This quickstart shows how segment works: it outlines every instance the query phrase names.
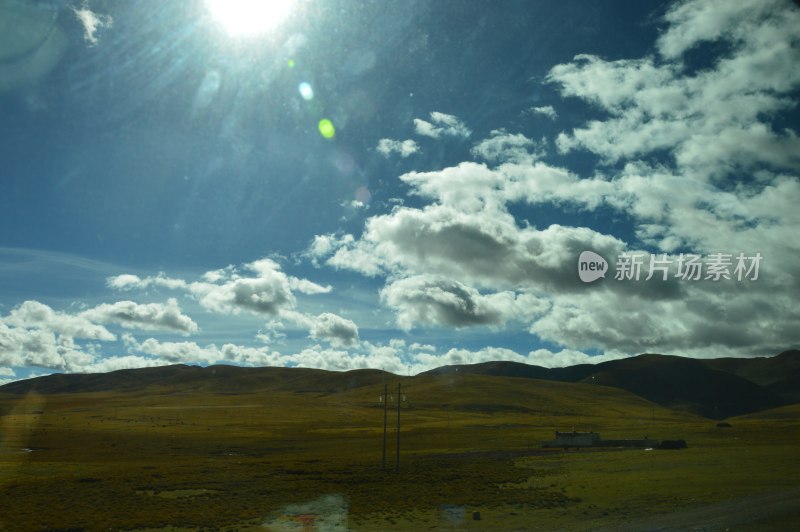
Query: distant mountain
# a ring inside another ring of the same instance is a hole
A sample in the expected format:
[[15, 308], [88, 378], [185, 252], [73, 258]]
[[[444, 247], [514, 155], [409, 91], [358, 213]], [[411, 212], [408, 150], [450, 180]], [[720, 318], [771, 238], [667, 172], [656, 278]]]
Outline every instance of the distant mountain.
[[593, 376], [595, 383], [622, 388], [661, 405], [676, 409], [686, 410], [710, 418], [721, 419], [785, 405], [791, 401], [766, 388], [734, 374], [709, 368], [703, 361], [684, 357], [647, 354], [632, 358], [599, 364]]
[[[745, 359], [726, 358], [703, 360], [683, 357], [649, 354], [597, 364], [584, 364], [561, 368], [547, 368], [514, 362], [499, 361], [468, 365], [444, 366], [421, 374], [417, 380], [468, 375], [592, 384], [618, 388], [665, 407], [689, 412], [709, 418], [721, 419], [800, 402], [800, 351], [792, 350], [773, 357]], [[127, 392], [147, 391], [157, 393], [206, 393], [239, 394], [272, 390], [302, 393], [334, 393], [384, 382], [387, 373], [369, 369], [344, 372], [335, 372], [316, 369], [273, 367], [249, 368], [221, 365], [205, 367], [173, 365], [160, 367], [124, 370], [100, 374], [57, 374], [14, 382], [0, 387], [0, 393], [25, 394], [33, 391], [42, 394], [79, 393], [108, 391]]]
[[195, 392], [224, 393], [252, 393], [265, 390], [331, 393], [380, 382], [386, 373], [379, 370], [356, 370], [345, 372], [334, 372], [316, 369], [302, 368], [268, 367], [250, 368], [226, 365], [202, 367], [179, 364], [159, 367], [120, 370], [106, 373], [88, 374], [56, 374], [13, 382], [0, 387], [0, 393], [25, 394], [32, 392], [43, 394], [82, 393], [107, 391], [128, 392], [148, 390], [162, 392], [190, 393]]
[[768, 388], [773, 391], [794, 402], [800, 402], [800, 350], [787, 350], [774, 357], [740, 358], [723, 358], [703, 360], [710, 368], [731, 373]]
[[726, 359], [704, 360], [683, 357], [649, 354], [597, 364], [584, 364], [561, 368], [547, 368], [512, 362], [491, 362], [469, 365], [445, 366], [426, 372], [435, 376], [453, 373], [475, 374], [600, 384], [620, 388], [666, 407], [684, 410], [710, 418], [721, 419], [785, 405], [800, 400], [800, 351], [787, 351], [775, 357], [759, 359]]

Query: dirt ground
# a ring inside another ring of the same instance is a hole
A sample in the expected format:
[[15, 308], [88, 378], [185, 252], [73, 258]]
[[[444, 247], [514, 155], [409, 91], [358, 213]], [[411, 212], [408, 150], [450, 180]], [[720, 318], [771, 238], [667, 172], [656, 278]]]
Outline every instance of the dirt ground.
[[800, 488], [737, 498], [634, 521], [620, 527], [596, 529], [600, 531], [620, 531], [631, 532], [687, 530], [710, 532], [731, 530], [742, 531], [786, 531], [787, 523], [794, 522], [800, 524]]

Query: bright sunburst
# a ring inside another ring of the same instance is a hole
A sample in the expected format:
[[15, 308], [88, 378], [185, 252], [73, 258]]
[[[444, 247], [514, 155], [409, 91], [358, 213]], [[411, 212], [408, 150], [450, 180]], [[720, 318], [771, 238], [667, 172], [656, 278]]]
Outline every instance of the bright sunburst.
[[213, 18], [232, 36], [249, 36], [261, 34], [276, 27], [288, 17], [294, 5], [294, 0], [206, 0], [207, 7]]

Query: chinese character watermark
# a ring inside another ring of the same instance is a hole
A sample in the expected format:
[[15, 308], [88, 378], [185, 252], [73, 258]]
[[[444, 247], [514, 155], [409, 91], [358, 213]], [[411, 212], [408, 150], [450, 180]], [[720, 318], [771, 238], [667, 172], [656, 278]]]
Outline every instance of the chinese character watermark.
[[[616, 258], [614, 279], [618, 281], [648, 281], [654, 278], [663, 281], [673, 278], [684, 281], [698, 281], [703, 280], [716, 282], [725, 280], [748, 281], [756, 281], [759, 277], [759, 269], [763, 258], [761, 254], [747, 255], [743, 252], [736, 255], [721, 252], [707, 255], [689, 254], [682, 253], [677, 256], [670, 256], [666, 254], [650, 254], [647, 260], [647, 253], [623, 253]], [[608, 263], [603, 257], [593, 251], [583, 251], [579, 257], [578, 272], [582, 281], [588, 283], [605, 276], [608, 269]]]

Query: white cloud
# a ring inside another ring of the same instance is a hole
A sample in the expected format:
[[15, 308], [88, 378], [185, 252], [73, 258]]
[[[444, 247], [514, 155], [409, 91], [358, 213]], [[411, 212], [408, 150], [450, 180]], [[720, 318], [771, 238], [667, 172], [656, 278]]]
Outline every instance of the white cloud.
[[284, 311], [281, 317], [285, 319], [308, 329], [310, 338], [324, 341], [335, 347], [345, 347], [352, 346], [358, 343], [358, 326], [353, 321], [335, 314], [327, 312], [315, 316], [294, 311]]
[[[745, 355], [748, 349], [762, 355], [776, 352], [793, 342], [792, 324], [798, 319], [789, 302], [780, 297], [763, 295], [797, 281], [796, 261], [761, 267], [773, 278], [742, 294], [742, 284], [719, 285], [710, 282], [688, 283], [675, 280], [628, 283], [610, 280], [595, 287], [585, 286], [576, 279], [576, 260], [581, 251], [589, 249], [613, 260], [624, 250], [637, 251], [618, 239], [590, 229], [553, 225], [543, 230], [519, 226], [506, 209], [506, 201], [545, 202], [569, 201], [592, 208], [604, 202], [635, 216], [640, 237], [653, 244], [683, 241], [679, 239], [693, 231], [696, 243], [711, 251], [713, 244], [732, 253], [771, 250], [774, 258], [799, 253], [790, 234], [799, 221], [791, 206], [800, 200], [800, 187], [794, 179], [783, 179], [750, 196], [719, 192], [690, 180], [638, 165], [630, 166], [617, 180], [581, 179], [565, 171], [542, 165], [504, 165], [494, 171], [468, 162], [442, 171], [403, 176], [421, 194], [439, 201], [421, 208], [398, 207], [388, 214], [368, 218], [362, 236], [330, 236], [318, 258], [331, 266], [389, 277], [381, 300], [396, 312], [400, 327], [436, 325], [457, 327], [473, 324], [502, 325], [515, 318], [512, 302], [522, 290], [541, 305], [542, 312], [524, 316], [532, 332], [542, 339], [573, 350], [592, 348], [620, 354], [654, 351], [701, 355], [715, 349]], [[761, 310], [765, 325], [747, 331], [719, 319], [719, 308], [739, 317], [748, 305]], [[658, 225], [643, 220], [671, 221], [674, 214], [686, 214], [685, 220], [674, 222], [672, 233], [659, 232]], [[636, 174], [638, 170], [650, 170], [647, 177]], [[696, 206], [701, 199], [708, 204], [704, 209]], [[736, 301], [725, 305], [725, 297]]]
[[124, 291], [131, 290], [145, 290], [152, 287], [160, 287], [175, 290], [184, 289], [188, 286], [184, 280], [169, 278], [163, 273], [159, 273], [158, 275], [144, 278], [130, 274], [124, 274], [107, 278], [107, 284], [110, 288]]
[[112, 356], [104, 358], [92, 363], [75, 369], [76, 373], [103, 373], [121, 370], [163, 366], [174, 363], [167, 360], [133, 355], [125, 355], [123, 356]]
[[524, 363], [525, 357], [514, 351], [506, 348], [490, 347], [486, 347], [476, 351], [465, 349], [452, 348], [443, 354], [438, 354], [420, 353], [416, 355], [416, 359], [419, 365], [416, 369], [424, 371], [447, 365], [452, 365], [475, 364], [493, 361], [508, 361]]
[[321, 340], [327, 340], [334, 346], [345, 346], [352, 345], [358, 341], [358, 327], [353, 321], [331, 313], [323, 313], [313, 318], [309, 332], [311, 338]]
[[[374, 357], [363, 354], [354, 354], [348, 351], [340, 349], [326, 348], [319, 345], [314, 345], [304, 349], [290, 358], [298, 367], [317, 368], [335, 371], [344, 371], [356, 369], [365, 369], [370, 368], [383, 367], [381, 364], [385, 357]], [[395, 361], [390, 360], [390, 367], [395, 367]], [[397, 365], [398, 371], [401, 367]]]
[[397, 323], [402, 329], [409, 330], [416, 324], [429, 325], [446, 325], [458, 328], [479, 325], [501, 325], [508, 321], [543, 312], [547, 308], [547, 304], [527, 294], [516, 294], [510, 291], [487, 294], [480, 294], [476, 289], [454, 280], [432, 275], [420, 275], [392, 282], [382, 289], [381, 294], [382, 301], [397, 312]]
[[380, 369], [397, 374], [404, 374], [408, 366], [403, 359], [403, 352], [400, 348], [389, 345], [373, 344], [369, 342], [363, 341], [350, 350], [329, 348], [318, 345], [308, 347], [295, 354], [287, 356], [286, 359], [300, 367], [318, 368], [335, 371], [344, 371], [356, 369]]
[[410, 139], [402, 141], [385, 138], [379, 140], [376, 150], [387, 158], [393, 153], [398, 153], [403, 159], [415, 153], [419, 152], [419, 146], [415, 141]]
[[576, 228], [554, 225], [544, 230], [518, 227], [514, 218], [507, 212], [499, 210], [493, 211], [465, 212], [446, 205], [435, 204], [420, 209], [400, 208], [388, 215], [375, 216], [368, 220], [360, 240], [343, 240], [340, 247], [327, 260], [328, 265], [360, 271], [368, 275], [375, 272], [396, 273], [406, 276], [420, 274], [435, 274], [454, 278], [466, 284], [495, 289], [576, 289], [575, 260], [584, 249], [593, 249], [606, 256], [616, 255], [625, 245], [617, 239], [586, 228]]
[[289, 287], [293, 290], [309, 295], [328, 293], [332, 291], [332, 287], [330, 285], [322, 286], [305, 279], [300, 279], [293, 277], [289, 277]]
[[683, 53], [702, 42], [718, 40], [722, 37], [742, 39], [749, 28], [749, 24], [743, 28], [742, 22], [763, 23], [764, 19], [784, 13], [792, 8], [779, 0], [741, 0], [734, 2], [723, 0], [707, 0], [677, 3], [664, 18], [670, 25], [666, 32], [660, 36], [657, 43], [659, 51], [664, 57], [671, 59], [679, 58]]
[[557, 113], [553, 106], [540, 106], [538, 107], [532, 107], [528, 110], [530, 113], [542, 115], [554, 121], [557, 117]]
[[183, 290], [198, 301], [205, 309], [222, 314], [236, 314], [245, 311], [255, 314], [277, 315], [284, 310], [291, 310], [296, 306], [296, 300], [293, 290], [306, 294], [318, 294], [331, 292], [332, 287], [320, 285], [311, 281], [288, 276], [282, 271], [280, 265], [272, 259], [264, 258], [243, 265], [244, 272], [252, 272], [246, 275], [233, 266], [207, 272], [201, 276], [202, 281], [188, 282], [184, 280], [166, 277], [163, 273], [156, 276], [143, 278], [134, 275], [126, 274], [110, 278], [106, 281], [109, 287], [120, 290], [146, 289], [152, 287], [160, 287], [176, 290]]
[[466, 138], [470, 136], [471, 132], [468, 127], [455, 116], [437, 112], [431, 112], [430, 115], [431, 122], [420, 119], [414, 119], [415, 132], [419, 135], [438, 139], [444, 136], [448, 136]]
[[549, 368], [566, 367], [582, 364], [597, 364], [608, 361], [622, 359], [628, 356], [620, 354], [608, 354], [591, 356], [579, 351], [565, 349], [558, 352], [554, 352], [546, 349], [538, 349], [529, 353], [525, 358], [524, 362], [528, 364]]
[[[778, 112], [796, 106], [790, 92], [800, 87], [800, 72], [794, 67], [800, 50], [800, 12], [794, 6], [778, 0], [749, 0], [744, 2], [694, 1], [677, 4], [666, 16], [670, 26], [657, 43], [664, 59], [660, 61], [653, 57], [607, 61], [591, 55], [578, 55], [573, 62], [553, 67], [546, 79], [559, 87], [563, 95], [578, 97], [593, 103], [611, 115], [611, 119], [594, 121], [567, 134], [560, 135], [557, 144], [562, 151], [587, 148], [611, 163], [664, 149], [671, 154], [681, 172], [697, 179], [720, 178], [736, 169], [749, 170], [762, 165], [800, 169], [800, 144], [795, 131], [775, 130], [768, 122]], [[681, 61], [681, 54], [703, 41], [723, 41], [731, 48], [708, 68], [692, 73]]]
[[219, 284], [204, 282], [194, 282], [189, 285], [189, 291], [200, 303], [205, 308], [215, 312], [236, 314], [243, 310], [258, 314], [265, 314], [276, 315], [283, 309], [289, 309], [295, 306], [296, 300], [291, 290], [289, 278], [280, 270], [280, 266], [270, 259], [262, 259], [246, 265], [247, 269], [257, 273], [257, 277], [242, 277], [234, 274], [231, 279]]
[[468, 162], [463, 162], [457, 166], [446, 168], [440, 171], [428, 172], [410, 172], [400, 176], [400, 180], [412, 186], [411, 194], [415, 194], [423, 197], [440, 200], [441, 202], [466, 211], [473, 212], [480, 211], [495, 203], [497, 191], [503, 184], [503, 176], [489, 169], [485, 165]]
[[471, 153], [475, 156], [490, 162], [502, 162], [506, 161], [519, 162], [528, 162], [541, 157], [545, 154], [544, 142], [537, 143], [521, 134], [511, 134], [502, 129], [497, 129], [490, 132], [490, 138], [482, 140], [472, 148]]
[[434, 351], [436, 350], [435, 346], [434, 346], [430, 344], [421, 344], [417, 342], [413, 342], [409, 347], [412, 351]]
[[[503, 359], [548, 366], [591, 363], [647, 350], [694, 356], [772, 354], [795, 343], [799, 315], [792, 297], [800, 287], [800, 246], [795, 235], [800, 222], [800, 143], [795, 126], [779, 115], [795, 107], [800, 71], [795, 67], [800, 45], [800, 12], [792, 4], [775, 0], [705, 0], [676, 2], [666, 14], [664, 29], [651, 55], [610, 61], [587, 53], [551, 69], [547, 81], [566, 97], [578, 98], [596, 107], [599, 117], [559, 135], [555, 145], [565, 154], [584, 149], [599, 156], [603, 164], [587, 176], [545, 163], [546, 143], [498, 128], [474, 145], [470, 154], [486, 164], [467, 161], [443, 169], [409, 172], [399, 177], [415, 196], [430, 202], [422, 207], [395, 206], [391, 211], [369, 217], [361, 233], [318, 235], [305, 254], [312, 262], [386, 278], [380, 297], [402, 327], [519, 326], [562, 351], [536, 350], [524, 355], [501, 347], [440, 351], [434, 346], [394, 339], [383, 345], [362, 341], [355, 321], [325, 311], [316, 315], [299, 312], [296, 294], [328, 294], [332, 287], [288, 275], [271, 258], [206, 272], [195, 281], [156, 276], [119, 275], [106, 281], [115, 290], [178, 290], [209, 311], [225, 314], [249, 313], [271, 320], [261, 340], [280, 340], [283, 321], [302, 325], [318, 344], [285, 356], [267, 348], [136, 339], [124, 334], [123, 343], [135, 354], [99, 360], [92, 345], [79, 346], [74, 339], [111, 341], [115, 336], [99, 323], [190, 333], [198, 324], [182, 314], [176, 300], [146, 306], [128, 301], [100, 305], [76, 315], [56, 311], [36, 301], [25, 302], [0, 321], [0, 366], [30, 365], [72, 371], [179, 362], [200, 363], [230, 362], [251, 365], [296, 365], [334, 369], [381, 367], [394, 371]], [[758, 283], [615, 282], [612, 278], [587, 286], [576, 280], [576, 257], [587, 248], [609, 258], [644, 247], [661, 252], [761, 252], [765, 259]], [[533, 226], [520, 217], [520, 204], [533, 209], [543, 206], [611, 219], [620, 215], [631, 222], [631, 242], [594, 229], [567, 225]], [[414, 120], [417, 136], [469, 138], [469, 128], [455, 116], [434, 112], [428, 120]], [[415, 140], [380, 139], [376, 151], [406, 157], [420, 150]], [[691, 52], [706, 42], [721, 45], [701, 50], [711, 61], [697, 69]], [[543, 105], [528, 112], [556, 119], [555, 107]], [[588, 357], [583, 349], [602, 350], [602, 357]]]
[[51, 331], [38, 328], [30, 329], [19, 327], [9, 327], [0, 319], [0, 366], [33, 366], [70, 371], [74, 371], [94, 361], [94, 355], [83, 351], [74, 341], [71, 337], [64, 335], [56, 335]]
[[71, 8], [76, 18], [81, 24], [84, 30], [84, 38], [92, 45], [97, 44], [98, 40], [95, 34], [99, 28], [110, 28], [113, 24], [113, 18], [108, 15], [97, 14], [90, 10], [88, 6], [88, 1], [84, 1], [80, 8], [73, 7]]
[[[130, 335], [126, 335], [124, 339], [127, 347], [131, 351], [145, 354], [156, 359], [144, 359], [148, 361], [156, 360], [158, 365], [162, 363], [205, 364], [225, 363], [249, 366], [283, 366], [288, 359], [266, 346], [260, 347], [251, 347], [228, 343], [218, 346], [213, 343], [202, 346], [194, 342], [178, 342], [162, 341], [152, 338], [139, 342]], [[132, 355], [126, 359], [132, 363], [136, 362], [136, 357]]]
[[153, 338], [149, 338], [135, 346], [135, 350], [167, 361], [172, 364], [177, 363], [194, 363], [211, 364], [218, 361], [222, 358], [218, 348], [213, 343], [203, 348], [194, 342], [162, 342]]
[[38, 329], [75, 338], [108, 341], [112, 341], [117, 338], [104, 327], [95, 323], [81, 315], [72, 315], [55, 311], [48, 306], [37, 301], [25, 301], [10, 312], [9, 316], [3, 319], [5, 323], [19, 328], [32, 329]]
[[126, 328], [148, 330], [161, 330], [174, 331], [187, 335], [198, 331], [199, 327], [192, 319], [182, 313], [176, 299], [170, 297], [165, 304], [160, 303], [140, 304], [130, 301], [121, 301], [111, 304], [101, 304], [79, 315], [97, 323], [116, 323]]
[[[328, 235], [319, 239], [312, 253], [316, 262], [386, 278], [382, 301], [396, 312], [401, 327], [507, 323], [514, 314], [489, 305], [488, 296], [524, 294], [543, 302], [544, 311], [526, 317], [528, 329], [541, 339], [566, 348], [562, 356], [581, 361], [580, 349], [600, 349], [608, 357], [650, 351], [696, 356], [772, 354], [796, 343], [797, 311], [786, 294], [800, 288], [800, 245], [794, 235], [800, 219], [796, 206], [800, 201], [800, 140], [795, 129], [774, 126], [777, 115], [795, 105], [792, 95], [800, 86], [800, 71], [793, 66], [800, 53], [800, 10], [780, 2], [718, 4], [720, 21], [711, 21], [715, 10], [693, 1], [677, 4], [665, 17], [669, 25], [658, 44], [660, 56], [609, 61], [587, 54], [552, 69], [548, 78], [566, 96], [576, 96], [597, 106], [606, 116], [558, 136], [561, 151], [590, 150], [605, 162], [590, 178], [542, 162], [532, 140], [497, 129], [471, 152], [497, 167], [465, 162], [436, 171], [407, 173], [401, 177], [414, 194], [432, 202], [422, 207], [396, 207], [389, 213], [370, 217], [360, 235]], [[591, 286], [576, 281], [576, 260], [582, 250], [593, 250], [610, 259], [644, 246], [676, 256], [681, 251], [763, 254], [762, 275], [757, 282], [714, 283], [677, 281], [621, 282], [609, 279]], [[609, 217], [619, 214], [631, 220], [635, 240], [629, 243], [589, 228], [558, 225], [537, 229], [512, 215], [511, 204], [559, 206], [570, 211], [594, 211]], [[703, 41], [724, 40], [723, 54], [707, 68], [692, 70], [681, 55]], [[428, 133], [434, 124], [418, 124]]]

